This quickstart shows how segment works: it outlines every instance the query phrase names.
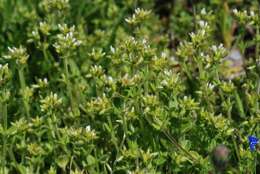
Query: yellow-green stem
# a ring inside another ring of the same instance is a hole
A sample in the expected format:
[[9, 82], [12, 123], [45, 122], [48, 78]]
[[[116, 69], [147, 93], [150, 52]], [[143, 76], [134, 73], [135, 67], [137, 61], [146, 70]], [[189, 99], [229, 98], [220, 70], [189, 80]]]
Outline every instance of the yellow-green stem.
[[1, 124], [3, 124], [4, 132], [5, 132], [3, 136], [3, 147], [2, 151], [3, 149], [2, 154], [2, 173], [5, 174], [6, 172], [5, 173], [6, 160], [7, 144], [7, 139], [6, 135], [7, 125], [8, 124], [7, 119], [7, 106], [6, 102], [3, 102], [1, 106], [1, 111], [3, 123]]
[[[255, 56], [256, 66], [258, 69], [258, 75], [257, 94], [259, 94], [260, 90], [259, 92], [260, 86], [260, 65], [259, 50], [259, 40], [257, 39], [255, 48], [256, 52], [255, 50]], [[260, 34], [260, 31], [259, 24], [257, 24], [256, 29], [256, 37], [258, 38]], [[259, 111], [259, 102], [256, 102], [256, 108], [258, 114]]]
[[[235, 152], [238, 160], [239, 163], [240, 161], [240, 155], [237, 142], [236, 141], [233, 135], [232, 137], [232, 141], [235, 148]], [[228, 112], [228, 117], [231, 122], [232, 120], [231, 113], [232, 107], [231, 107]]]
[[26, 89], [26, 84], [24, 76], [23, 68], [19, 68], [18, 71], [20, 83], [20, 85], [22, 93], [23, 102], [24, 108], [24, 112], [26, 116], [27, 121], [28, 120], [30, 116], [29, 106], [28, 101], [24, 93]]
[[69, 98], [71, 107], [73, 114], [75, 114], [77, 110], [76, 107], [76, 103], [74, 101], [72, 93], [72, 89], [71, 85], [69, 72], [68, 68], [69, 66], [68, 61], [68, 57], [65, 57], [64, 60], [64, 67], [66, 79], [67, 93], [67, 94]]
[[165, 130], [163, 130], [164, 135], [170, 140], [172, 144], [173, 144], [178, 148], [183, 151], [186, 155], [190, 157], [194, 163], [198, 163], [199, 162], [197, 158], [196, 158], [188, 151], [180, 145], [177, 141], [178, 140], [174, 140], [176, 139], [174, 138]]
[[239, 113], [242, 118], [245, 118], [246, 116], [244, 110], [243, 104], [237, 90], [235, 90], [234, 94], [235, 92], [235, 96], [236, 102], [238, 109]]

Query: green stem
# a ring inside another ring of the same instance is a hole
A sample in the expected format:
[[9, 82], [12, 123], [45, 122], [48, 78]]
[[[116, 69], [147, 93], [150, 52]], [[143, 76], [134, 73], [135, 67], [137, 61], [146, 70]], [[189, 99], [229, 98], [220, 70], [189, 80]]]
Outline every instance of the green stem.
[[115, 131], [113, 130], [115, 130], [113, 126], [112, 121], [110, 116], [108, 116], [108, 122], [111, 133], [111, 140], [114, 145], [116, 149], [116, 151], [117, 155], [120, 151], [119, 147], [118, 146], [117, 139], [115, 133]]
[[13, 151], [15, 145], [15, 141], [16, 142], [18, 137], [13, 137], [11, 141], [10, 139], [11, 144], [7, 151], [8, 151], [8, 156], [9, 154], [10, 159], [16, 168], [18, 165], [18, 163], [16, 159]]
[[[51, 74], [50, 67], [52, 63], [48, 56], [48, 52], [46, 51], [48, 51], [48, 47], [44, 46], [44, 48], [42, 50], [44, 59], [47, 65], [48, 69], [48, 77], [51, 77]], [[48, 38], [44, 37], [44, 43], [42, 44], [47, 45], [47, 39]]]
[[245, 115], [243, 104], [239, 95], [236, 89], [234, 92], [236, 101], [240, 116], [243, 118], [247, 117]]
[[[259, 60], [259, 42], [257, 39], [256, 44], [255, 48], [256, 46], [255, 50], [256, 48], [255, 53], [256, 64]], [[259, 29], [259, 25], [257, 25], [256, 28], [256, 36], [258, 37], [260, 33]]]
[[105, 48], [105, 50], [107, 50], [111, 47], [110, 46], [114, 44], [117, 32], [117, 31], [119, 27], [122, 23], [124, 19], [126, 13], [128, 9], [127, 5], [126, 7], [122, 8], [122, 9], [118, 16], [120, 16], [117, 19], [117, 20], [111, 30], [112, 31], [109, 39], [108, 40], [107, 44]]
[[29, 120], [30, 114], [28, 100], [24, 93], [26, 90], [26, 84], [24, 76], [23, 68], [19, 68], [18, 71], [20, 83], [20, 85], [22, 93], [23, 102], [25, 115], [26, 115], [26, 119]]
[[7, 117], [7, 106], [6, 102], [4, 102], [2, 103], [2, 107], [3, 121], [3, 127], [6, 131], [8, 122]]
[[69, 68], [68, 57], [65, 57], [64, 60], [64, 67], [66, 79], [67, 90], [67, 94], [70, 100], [70, 103], [73, 114], [76, 114], [77, 108], [76, 103], [74, 101], [73, 97], [71, 84], [70, 79]]
[[[240, 161], [240, 157], [237, 143], [234, 137], [235, 136], [230, 137], [232, 138], [232, 141], [235, 148], [235, 152], [239, 163]], [[232, 107], [231, 106], [228, 112], [228, 117], [230, 121], [232, 121], [231, 114]]]
[[[257, 39], [255, 49], [256, 50], [255, 53], [255, 61], [257, 69], [258, 74], [258, 78], [257, 93], [258, 95], [260, 92], [260, 65], [259, 50], [259, 42]], [[257, 24], [256, 27], [256, 37], [258, 38], [260, 35], [260, 31], [259, 24]], [[256, 108], [258, 114], [259, 108], [259, 102], [256, 102]]]
[[[258, 75], [258, 81], [256, 92], [259, 97], [260, 91], [260, 63], [259, 50], [260, 52], [259, 47], [259, 41], [257, 38], [256, 45], [255, 58]], [[259, 28], [260, 23], [258, 22], [256, 26], [256, 37], [259, 38], [260, 34], [260, 26]], [[255, 173], [258, 173], [256, 172], [257, 168], [257, 156], [255, 153]], [[256, 113], [259, 114], [259, 102], [256, 102]], [[256, 129], [256, 135], [259, 135], [259, 126], [257, 126]], [[258, 1], [258, 5], [259, 7], [259, 3]], [[258, 14], [259, 16], [259, 12], [258, 10]]]
[[3, 102], [1, 106], [1, 110], [2, 114], [3, 122], [4, 133], [3, 138], [3, 148], [2, 163], [2, 173], [5, 174], [6, 172], [5, 173], [6, 160], [7, 144], [7, 139], [6, 135], [7, 125], [8, 124], [7, 119], [7, 106], [6, 102]]
[[231, 31], [230, 12], [228, 4], [229, 3], [225, 0], [222, 4], [222, 10], [223, 8], [222, 15], [222, 20], [221, 27], [223, 40], [226, 47], [229, 48], [231, 47], [232, 35]]
[[167, 131], [163, 130], [163, 132], [165, 135], [171, 142], [173, 144], [179, 148], [181, 150], [193, 160], [194, 163], [199, 162], [198, 159], [197, 159], [190, 153], [179, 144], [175, 139], [175, 138], [172, 137]]

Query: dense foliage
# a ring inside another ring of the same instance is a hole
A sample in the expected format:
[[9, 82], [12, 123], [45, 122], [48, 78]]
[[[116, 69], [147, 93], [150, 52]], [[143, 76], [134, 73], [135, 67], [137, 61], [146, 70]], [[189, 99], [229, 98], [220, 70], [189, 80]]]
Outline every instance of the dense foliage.
[[198, 173], [196, 174], [219, 173], [249, 174], [259, 172], [259, 150], [249, 151], [248, 135], [260, 136], [260, 53], [260, 35], [259, 4], [257, 0], [214, 0], [210, 1], [170, 0], [0, 0], [0, 110], [1, 122], [0, 126], [1, 174], [13, 173], [30, 174], [46, 173], [50, 174], [63, 173], [80, 174], [84, 173], [95, 174], [102, 173], [131, 174]]

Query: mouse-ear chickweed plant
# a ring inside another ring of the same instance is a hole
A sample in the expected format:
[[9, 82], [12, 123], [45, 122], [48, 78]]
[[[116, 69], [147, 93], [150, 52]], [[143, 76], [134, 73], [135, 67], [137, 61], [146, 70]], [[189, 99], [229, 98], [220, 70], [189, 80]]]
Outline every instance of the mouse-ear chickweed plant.
[[25, 174], [57, 173], [84, 174], [114, 173], [135, 174], [169, 174], [173, 173], [188, 174], [224, 174], [259, 173], [260, 77], [260, 42], [259, 2], [255, 0], [246, 3], [242, 1], [178, 1], [144, 0], [140, 1], [64, 0], [0, 0], [0, 159], [0, 174], [18, 173]]
[[30, 90], [26, 85], [26, 81], [24, 71], [25, 73], [25, 68], [27, 67], [27, 63], [29, 56], [27, 53], [26, 49], [24, 47], [20, 46], [19, 48], [13, 47], [14, 48], [8, 47], [8, 51], [7, 55], [4, 56], [5, 59], [10, 59], [11, 62], [12, 60], [12, 65], [14, 65], [18, 73], [19, 80], [20, 84], [20, 93], [22, 97], [24, 112], [25, 115], [28, 120], [30, 116], [30, 110], [29, 112], [30, 105], [29, 107], [30, 94]]

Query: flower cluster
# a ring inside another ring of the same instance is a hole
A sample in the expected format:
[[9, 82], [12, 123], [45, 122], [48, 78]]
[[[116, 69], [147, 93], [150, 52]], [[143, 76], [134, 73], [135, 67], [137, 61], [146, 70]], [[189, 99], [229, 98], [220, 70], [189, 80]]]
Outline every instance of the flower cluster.
[[29, 55], [27, 53], [26, 49], [24, 47], [20, 46], [19, 48], [13, 47], [8, 47], [8, 51], [9, 51], [7, 55], [4, 56], [4, 58], [9, 59], [11, 59], [15, 61], [18, 66], [21, 66], [26, 64], [29, 57]]
[[65, 25], [59, 25], [59, 29], [61, 32], [62, 33], [57, 35], [57, 40], [54, 44], [54, 48], [55, 47], [57, 52], [63, 55], [65, 55], [68, 51], [69, 50], [74, 50], [81, 45], [82, 42], [76, 38], [75, 33], [75, 26], [70, 27], [70, 28]]
[[140, 23], [149, 16], [151, 12], [150, 10], [146, 10], [138, 8], [136, 10], [135, 8], [135, 13], [131, 16], [133, 17], [127, 18], [125, 20], [126, 22], [132, 25], [136, 25], [136, 24]]

